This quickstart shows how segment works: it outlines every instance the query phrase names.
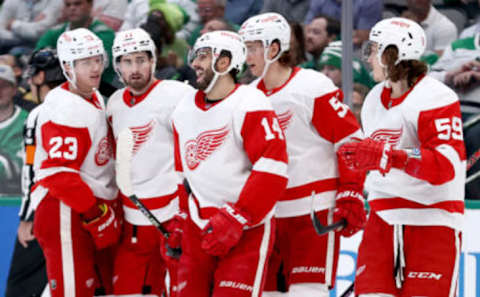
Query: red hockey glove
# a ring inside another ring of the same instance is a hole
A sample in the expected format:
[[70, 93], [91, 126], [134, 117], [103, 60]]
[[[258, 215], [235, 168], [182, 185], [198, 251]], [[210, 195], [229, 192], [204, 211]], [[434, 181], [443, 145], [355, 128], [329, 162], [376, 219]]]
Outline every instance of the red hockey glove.
[[250, 221], [249, 217], [242, 213], [231, 204], [226, 204], [224, 207], [220, 208], [217, 214], [211, 217], [208, 224], [203, 230], [202, 248], [209, 254], [215, 256], [221, 256], [227, 254], [231, 248], [235, 246], [239, 241], [243, 233], [243, 229]]
[[114, 212], [111, 207], [104, 203], [94, 206], [82, 215], [84, 220], [83, 226], [91, 235], [94, 241], [96, 248], [100, 250], [116, 243], [119, 239], [121, 233], [121, 229]]
[[180, 248], [181, 246], [181, 242], [183, 234], [183, 228], [184, 224], [187, 214], [182, 212], [176, 215], [171, 219], [168, 221], [164, 223], [165, 228], [169, 233], [169, 237], [167, 241], [168, 246], [174, 249]]
[[392, 166], [391, 152], [392, 150], [390, 144], [374, 140], [370, 138], [367, 138], [359, 142], [352, 142], [344, 144], [339, 150], [338, 154], [351, 169], [362, 170], [379, 170], [383, 174], [388, 173]]
[[366, 222], [366, 215], [364, 207], [364, 200], [362, 195], [355, 191], [345, 190], [341, 191], [337, 194], [336, 207], [334, 213], [334, 221], [336, 222], [344, 218], [347, 222], [347, 225], [343, 229], [339, 231], [342, 236], [349, 237], [353, 235], [359, 231], [363, 228]]

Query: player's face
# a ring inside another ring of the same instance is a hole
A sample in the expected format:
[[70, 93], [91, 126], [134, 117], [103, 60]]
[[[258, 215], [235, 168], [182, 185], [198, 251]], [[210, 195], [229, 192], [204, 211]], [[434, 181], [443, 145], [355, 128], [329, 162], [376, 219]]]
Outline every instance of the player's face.
[[93, 88], [98, 89], [100, 84], [101, 78], [102, 73], [104, 68], [104, 62], [102, 54], [101, 55], [91, 57], [82, 59], [75, 61], [74, 69], [76, 77], [76, 85], [79, 90], [83, 92], [90, 92]]
[[329, 41], [327, 30], [327, 20], [323, 18], [315, 18], [311, 23], [306, 26], [305, 35], [305, 47], [306, 51], [310, 53], [315, 55], [320, 54], [323, 50], [328, 44], [330, 40]]
[[0, 80], [0, 110], [4, 109], [8, 107], [12, 104], [13, 104], [13, 96], [15, 95], [16, 91], [16, 87], [11, 82], [1, 79]]
[[370, 43], [369, 48], [367, 51], [368, 53], [367, 62], [370, 66], [372, 70], [373, 79], [377, 82], [381, 82], [381, 81], [385, 80], [385, 74], [384, 69], [381, 65], [377, 56], [378, 50], [378, 45], [375, 43]]
[[254, 76], [258, 77], [262, 75], [265, 64], [264, 53], [264, 49], [263, 45], [261, 41], [247, 41], [245, 43], [247, 50], [246, 62], [251, 72]]
[[197, 81], [196, 79], [197, 87], [201, 90], [205, 90], [208, 86], [214, 77], [214, 73], [211, 66], [212, 62], [212, 53], [210, 49], [204, 48], [205, 49], [200, 49], [196, 51], [195, 55], [191, 63], [191, 67], [195, 70]]
[[119, 68], [121, 75], [128, 87], [132, 88], [135, 91], [140, 91], [149, 85], [152, 79], [152, 74], [151, 70], [154, 62], [147, 52], [137, 52], [121, 56], [119, 63]]
[[321, 72], [331, 79], [333, 82], [337, 87], [341, 87], [342, 78], [341, 77], [341, 73], [340, 69], [330, 65], [326, 65], [322, 68]]

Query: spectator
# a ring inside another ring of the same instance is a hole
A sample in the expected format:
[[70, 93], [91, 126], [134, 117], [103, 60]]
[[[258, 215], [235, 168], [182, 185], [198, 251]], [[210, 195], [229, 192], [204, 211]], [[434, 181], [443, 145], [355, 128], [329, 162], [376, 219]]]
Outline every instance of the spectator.
[[318, 15], [317, 17], [313, 18], [311, 22], [306, 26], [305, 31], [305, 48], [308, 53], [311, 57], [307, 63], [305, 68], [319, 69], [317, 63], [317, 62], [325, 47], [331, 42], [338, 39], [340, 36], [341, 30], [339, 21], [325, 15]]
[[[22, 183], [23, 193], [21, 210], [19, 214], [20, 220], [7, 282], [7, 286], [5, 297], [32, 296], [41, 296], [42, 292], [46, 289], [47, 279], [45, 260], [43, 253], [37, 241], [33, 235], [33, 203], [30, 198], [30, 190], [34, 180], [33, 171], [33, 163], [35, 148], [35, 140], [34, 138], [37, 115], [40, 107], [29, 113], [24, 129], [24, 148], [25, 152], [24, 165], [22, 172]], [[43, 50], [33, 53], [28, 64], [27, 77], [30, 83], [34, 99], [38, 102], [42, 102], [49, 90], [55, 87], [65, 81], [55, 50]]]
[[[477, 33], [480, 33], [480, 17], [477, 16], [476, 22], [472, 25], [464, 29], [463, 30], [460, 34], [459, 39], [461, 39], [474, 36], [476, 32]], [[480, 8], [480, 0], [478, 0], [478, 5]]]
[[175, 33], [184, 23], [184, 17], [177, 5], [169, 3], [160, 3], [150, 5], [151, 10], [147, 20], [147, 25], [157, 26], [163, 38], [163, 48], [161, 48], [160, 56], [167, 58], [170, 64], [175, 67], [181, 67], [186, 62], [189, 50], [189, 46], [185, 40], [176, 37]]
[[[353, 44], [358, 47], [366, 40], [368, 40], [369, 34], [371, 27], [382, 18], [383, 4], [383, 0], [357, 0], [353, 2], [353, 18], [354, 16], [353, 24]], [[342, 1], [334, 0], [311, 0], [310, 7], [305, 19], [305, 23], [309, 23], [313, 20], [315, 16], [321, 13], [329, 16], [340, 21], [341, 19], [341, 7]]]
[[24, 62], [20, 57], [12, 55], [0, 55], [0, 64], [7, 65], [11, 67], [13, 71], [15, 76], [17, 89], [16, 93], [14, 97], [14, 104], [29, 112], [30, 111], [37, 106], [38, 103], [34, 100], [29, 92], [29, 87], [27, 82], [23, 78], [23, 74]]
[[176, 4], [183, 9], [184, 13], [188, 16], [188, 19], [184, 26], [176, 33], [176, 37], [184, 40], [188, 40], [195, 29], [201, 24], [200, 17], [197, 10], [197, 0], [169, 0], [168, 2]]
[[235, 31], [231, 25], [229, 24], [227, 20], [220, 18], [214, 18], [207, 22], [203, 28], [200, 32], [201, 34], [202, 35], [206, 33], [220, 30]]
[[0, 54], [5, 54], [12, 48], [16, 46], [21, 46], [34, 47], [37, 40], [47, 29], [55, 24], [60, 13], [62, 5], [62, 0], [39, 0], [35, 1], [27, 0], [6, 0], [0, 10]]
[[128, 3], [128, 5], [124, 16], [124, 20], [121, 27], [119, 31], [123, 31], [140, 27], [140, 26], [146, 22], [150, 8], [149, 0], [133, 0]]
[[121, 27], [126, 11], [128, 3], [127, 0], [117, 0], [113, 1], [109, 0], [95, 0], [93, 5], [92, 16], [97, 19], [101, 21], [111, 28], [116, 32]]
[[[177, 67], [176, 63], [172, 63], [168, 57], [169, 56], [163, 56], [160, 54], [163, 50], [164, 45], [166, 41], [165, 32], [164, 27], [158, 25], [155, 18], [150, 17], [148, 21], [140, 27], [149, 33], [155, 45], [156, 49], [157, 63], [155, 73], [155, 77], [158, 79], [167, 79], [183, 81], [188, 80], [191, 85], [195, 85], [195, 79], [196, 79], [194, 71], [189, 67], [185, 65]], [[175, 62], [177, 58], [176, 54], [173, 60]], [[177, 39], [178, 39], [175, 35], [171, 35]]]
[[357, 120], [361, 125], [361, 111], [365, 98], [368, 93], [370, 89], [366, 86], [362, 84], [356, 83], [354, 83], [353, 87], [352, 100], [352, 104], [351, 109]]
[[264, 0], [264, 4], [261, 13], [272, 12], [276, 12], [280, 14], [285, 17], [288, 21], [294, 21], [302, 23], [308, 11], [310, 3], [310, 0]]
[[12, 68], [6, 65], [0, 65], [0, 194], [13, 194], [17, 195], [21, 194], [20, 177], [23, 160], [22, 146], [23, 132], [23, 126], [24, 122], [27, 117], [27, 112], [14, 104], [13, 99], [16, 92], [16, 81]]
[[452, 87], [459, 95], [462, 105], [462, 113], [475, 113], [480, 112], [480, 108], [476, 107], [480, 101], [480, 62], [477, 61], [477, 57], [480, 57], [480, 32], [475, 34], [475, 36], [456, 40], [447, 47], [438, 61], [432, 65], [429, 75], [434, 77]]
[[434, 51], [440, 57], [446, 47], [457, 38], [457, 29], [455, 24], [433, 7], [431, 0], [407, 0], [407, 5], [408, 9], [414, 16], [414, 21], [420, 24], [425, 31], [427, 39], [426, 55]]
[[[65, 9], [67, 21], [49, 30], [41, 37], [36, 46], [36, 49], [51, 48], [56, 48], [57, 40], [63, 32], [80, 28], [87, 28], [100, 38], [102, 41], [110, 62], [111, 60], [111, 50], [115, 34], [113, 30], [100, 20], [96, 20], [91, 16], [92, 10], [93, 0], [64, 0]], [[105, 96], [111, 95], [116, 89], [114, 86], [115, 73], [112, 66], [112, 63], [109, 63], [102, 76], [102, 80], [100, 86], [100, 92]]]
[[243, 23], [246, 19], [254, 15], [259, 14], [260, 10], [262, 9], [264, 0], [227, 0], [225, 11], [225, 19], [232, 23], [239, 25]]
[[[342, 73], [341, 69], [342, 65], [342, 41], [334, 41], [329, 44], [325, 49], [322, 54], [318, 63], [322, 73], [329, 77], [337, 87], [341, 88], [342, 84]], [[375, 85], [375, 83], [367, 70], [362, 63], [362, 62], [355, 58], [354, 57], [352, 62], [353, 74], [353, 81], [363, 85], [370, 89]]]
[[[194, 30], [188, 40], [188, 44], [192, 47], [196, 40], [200, 35], [202, 30], [206, 23], [213, 19], [218, 18], [224, 18], [225, 12], [226, 0], [197, 0], [198, 9], [198, 13], [200, 17], [201, 24]], [[229, 24], [237, 31], [240, 26], [233, 24]]]

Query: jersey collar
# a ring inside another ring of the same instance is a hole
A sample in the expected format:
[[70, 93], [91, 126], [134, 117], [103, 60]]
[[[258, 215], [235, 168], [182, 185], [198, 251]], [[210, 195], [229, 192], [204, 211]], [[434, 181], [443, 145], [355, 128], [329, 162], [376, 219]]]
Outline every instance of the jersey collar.
[[[83, 99], [94, 106], [95, 107], [99, 109], [102, 109], [102, 105], [100, 103], [99, 99], [96, 94], [96, 92], [92, 92], [92, 97], [90, 98], [86, 98], [82, 96], [78, 95], [77, 96]], [[67, 91], [72, 93], [69, 87], [69, 86], [68, 82], [64, 82], [61, 86], [61, 88]]]
[[267, 96], [273, 95], [274, 94], [279, 91], [286, 86], [295, 75], [299, 72], [301, 68], [297, 67], [293, 67], [292, 71], [289, 78], [280, 86], [270, 90], [267, 90], [264, 81], [263, 77], [258, 84], [257, 87], [260, 90]]
[[145, 99], [155, 86], [156, 86], [162, 81], [160, 80], [156, 80], [147, 90], [147, 91], [142, 94], [138, 96], [134, 96], [131, 92], [129, 87], [126, 88], [123, 94], [123, 99], [126, 105], [130, 107], [132, 107], [141, 102]]
[[195, 96], [195, 103], [197, 107], [204, 111], [208, 110], [219, 103], [224, 101], [232, 94], [237, 90], [240, 85], [241, 84], [236, 84], [233, 90], [224, 98], [215, 102], [211, 103], [207, 103], [205, 99], [206, 94], [202, 91], [201, 90], [197, 91], [196, 95]]
[[387, 110], [402, 103], [410, 93], [416, 86], [425, 76], [425, 74], [422, 74], [417, 80], [413, 86], [406, 92], [401, 96], [396, 98], [392, 98], [391, 95], [392, 88], [384, 87], [381, 94], [381, 101], [383, 105]]

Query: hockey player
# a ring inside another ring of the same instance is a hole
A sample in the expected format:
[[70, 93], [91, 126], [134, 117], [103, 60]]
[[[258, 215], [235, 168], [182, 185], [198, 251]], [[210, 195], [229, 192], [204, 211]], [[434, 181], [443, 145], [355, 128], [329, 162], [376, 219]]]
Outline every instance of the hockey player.
[[[157, 80], [153, 75], [156, 63], [155, 45], [147, 32], [139, 28], [117, 33], [113, 45], [114, 68], [126, 86], [112, 95], [108, 102], [107, 113], [115, 138], [125, 129], [131, 129], [135, 139], [131, 177], [135, 193], [143, 203], [164, 225], [166, 230], [171, 231], [178, 225], [174, 215], [179, 212], [179, 196], [184, 190], [178, 185], [182, 183], [174, 169], [173, 134], [170, 118], [180, 99], [188, 93], [193, 93], [194, 89], [187, 84], [168, 80]], [[116, 256], [114, 272], [115, 276], [114, 294], [132, 294], [151, 293], [161, 297], [164, 291], [165, 264], [159, 250], [165, 246], [164, 238], [134, 204], [125, 196], [121, 194], [125, 218], [124, 234]], [[173, 281], [176, 274], [170, 265], [170, 276]], [[170, 237], [169, 245], [180, 245], [174, 239]], [[176, 263], [165, 259], [168, 264]]]
[[[251, 71], [258, 79], [251, 84], [266, 94], [272, 104], [286, 138], [289, 160], [288, 174], [289, 178], [287, 189], [276, 206], [277, 236], [273, 255], [271, 259], [264, 296], [328, 296], [328, 289], [334, 286], [339, 250], [340, 235], [351, 236], [361, 229], [365, 221], [365, 216], [362, 193], [364, 176], [342, 171], [342, 164], [337, 164], [336, 152], [341, 145], [353, 137], [361, 137], [360, 127], [350, 109], [341, 102], [343, 94], [327, 77], [318, 72], [294, 67], [289, 50], [290, 44], [290, 27], [284, 18], [276, 13], [266, 13], [252, 17], [242, 24], [240, 33], [247, 47], [247, 64]], [[339, 232], [331, 232], [321, 238], [316, 234], [309, 215], [312, 207], [323, 224], [330, 224], [343, 218], [347, 220], [347, 225]], [[277, 273], [282, 262], [288, 293], [283, 294], [277, 293]]]
[[227, 31], [217, 31], [203, 34], [196, 42], [190, 56], [191, 66], [196, 72], [199, 91], [181, 101], [173, 116], [175, 144], [176, 169], [181, 170], [188, 181], [192, 191], [188, 201], [189, 218], [185, 225], [182, 246], [183, 253], [179, 265], [179, 296], [215, 297], [246, 296], [260, 296], [263, 288], [267, 260], [271, 252], [273, 241], [272, 209], [278, 198], [283, 194], [287, 181], [287, 157], [284, 136], [270, 103], [262, 93], [252, 87], [235, 84], [235, 77], [245, 61], [246, 49], [238, 34]]
[[113, 179], [113, 166], [111, 140], [109, 136], [103, 99], [97, 91], [104, 66], [107, 61], [102, 41], [89, 30], [82, 28], [63, 33], [57, 43], [58, 54], [63, 72], [68, 81], [48, 93], [37, 118], [37, 127], [35, 133], [36, 149], [34, 161], [35, 183], [30, 198], [37, 204], [34, 221], [34, 234], [43, 250], [46, 260], [50, 290], [53, 297], [92, 297], [97, 284], [102, 280], [106, 288], [112, 280], [98, 277], [95, 265], [96, 249], [103, 249], [115, 243], [120, 236], [120, 226], [115, 215], [112, 205], [117, 193]]
[[361, 114], [363, 128], [366, 138], [359, 142], [348, 143], [341, 148], [340, 156], [355, 170], [370, 170], [366, 183], [371, 211], [359, 249], [355, 286], [355, 295], [362, 297], [377, 297], [410, 296], [455, 297], [459, 270], [461, 234], [464, 205], [464, 191], [466, 164], [459, 101], [455, 92], [437, 80], [426, 76], [427, 66], [419, 60], [426, 48], [424, 31], [417, 23], [403, 18], [391, 18], [379, 22], [371, 29], [369, 50], [366, 55], [373, 69], [374, 78], [381, 82], [367, 95]]

